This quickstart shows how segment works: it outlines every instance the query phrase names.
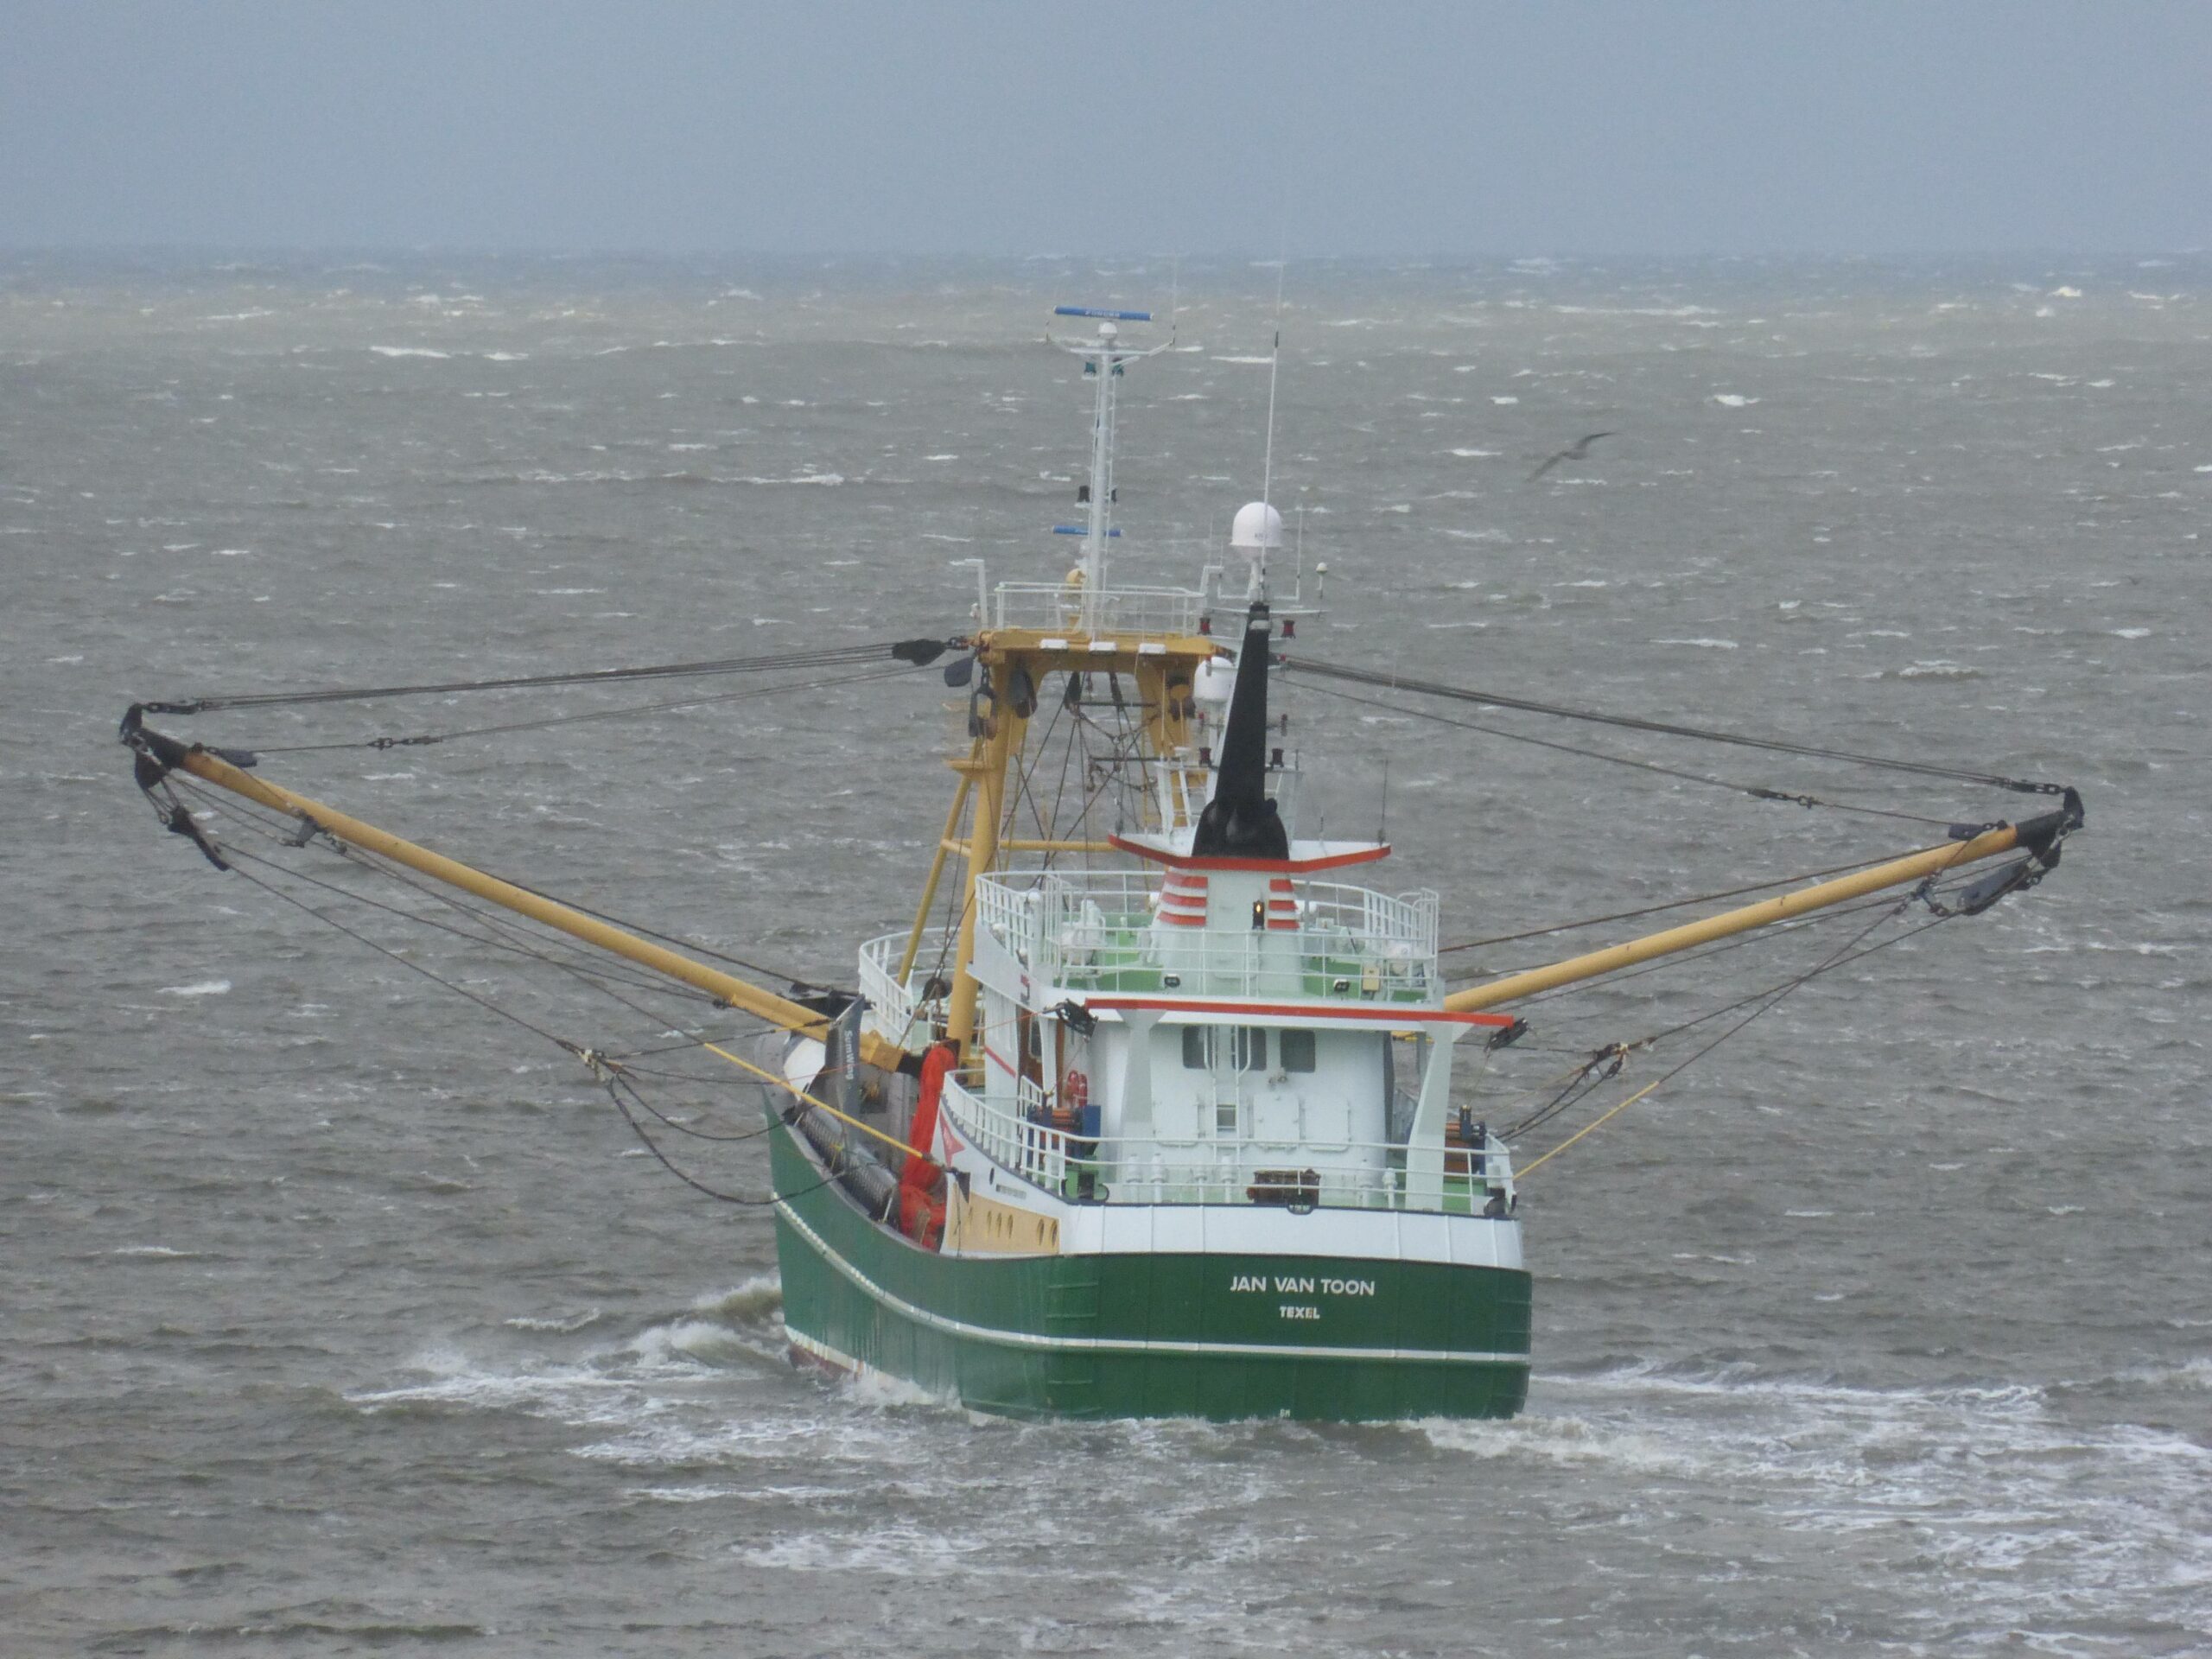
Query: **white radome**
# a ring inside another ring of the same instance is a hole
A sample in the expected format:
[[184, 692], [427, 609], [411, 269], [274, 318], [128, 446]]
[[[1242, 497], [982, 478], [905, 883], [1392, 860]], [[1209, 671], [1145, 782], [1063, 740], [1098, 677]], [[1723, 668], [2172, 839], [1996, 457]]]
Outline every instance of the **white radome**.
[[1235, 664], [1229, 658], [1217, 656], [1201, 664], [1194, 676], [1192, 695], [1197, 702], [1209, 710], [1225, 710], [1233, 692], [1236, 676]]
[[1283, 543], [1283, 521], [1281, 513], [1266, 502], [1252, 502], [1239, 509], [1233, 520], [1230, 541], [1231, 549], [1258, 554], [1280, 548]]

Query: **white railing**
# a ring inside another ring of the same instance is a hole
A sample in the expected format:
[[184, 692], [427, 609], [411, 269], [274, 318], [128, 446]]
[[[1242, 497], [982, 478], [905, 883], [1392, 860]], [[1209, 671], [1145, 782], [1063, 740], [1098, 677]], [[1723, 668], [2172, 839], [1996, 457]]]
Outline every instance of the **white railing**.
[[1195, 995], [1400, 1001], [1426, 1001], [1440, 988], [1436, 963], [1438, 899], [1432, 891], [1395, 897], [1345, 884], [1299, 881], [1293, 889], [1299, 908], [1296, 932], [1193, 929], [1165, 933], [1153, 927], [1155, 893], [1145, 874], [1124, 872], [1052, 873], [982, 877], [976, 887], [979, 922], [1034, 976], [1071, 988], [1127, 989], [1173, 988]]
[[859, 961], [859, 990], [868, 1004], [868, 1019], [880, 1034], [897, 1046], [905, 1046], [917, 1014], [916, 1004], [911, 992], [894, 977], [895, 965], [904, 953], [908, 936], [903, 931], [866, 941], [861, 948]]
[[[1018, 1117], [1001, 1124], [999, 1136], [1007, 1146], [1012, 1155], [1008, 1166], [1018, 1170], [1039, 1185], [1057, 1192], [1065, 1189], [1075, 1139], [1042, 1122], [1048, 1099], [1040, 1084], [1026, 1077], [1017, 1079]], [[982, 1108], [990, 1119], [1006, 1120], [1008, 1116], [986, 1105]]]
[[904, 1049], [913, 1034], [913, 1022], [930, 1010], [915, 994], [941, 957], [948, 961], [951, 938], [943, 928], [923, 933], [923, 945], [913, 958], [919, 965], [904, 984], [898, 983], [898, 964], [907, 951], [907, 931], [868, 939], [861, 948], [861, 995], [868, 1000], [868, 1018], [878, 1034]]
[[1087, 598], [1083, 588], [1061, 583], [1000, 583], [995, 590], [994, 626], [1027, 628], [1054, 632], [1076, 630], [1094, 638], [1123, 635], [1154, 640], [1196, 634], [1204, 597], [1198, 591], [1176, 588], [1106, 588]]
[[[1465, 1214], [1510, 1213], [1515, 1195], [1510, 1159], [1503, 1144], [1492, 1138], [1479, 1154], [1446, 1147], [1442, 1178], [1410, 1179], [1403, 1166], [1407, 1147], [1390, 1143], [1334, 1144], [1323, 1154], [1306, 1147], [1234, 1141], [1214, 1144], [1125, 1137], [1085, 1138], [1033, 1120], [1047, 1102], [1042, 1089], [1027, 1078], [1020, 1083], [1020, 1113], [1007, 1112], [948, 1078], [942, 1098], [943, 1109], [965, 1140], [999, 1165], [1056, 1195], [1119, 1204], [1281, 1205], [1288, 1198], [1325, 1208], [1354, 1208]], [[1357, 1161], [1323, 1165], [1318, 1159], [1347, 1157]], [[1274, 1196], [1255, 1200], [1255, 1189]]]

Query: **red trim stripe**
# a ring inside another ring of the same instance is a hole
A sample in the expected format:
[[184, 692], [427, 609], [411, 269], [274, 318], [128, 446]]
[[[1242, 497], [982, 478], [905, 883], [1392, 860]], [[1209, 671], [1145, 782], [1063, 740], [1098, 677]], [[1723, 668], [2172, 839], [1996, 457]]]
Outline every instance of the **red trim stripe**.
[[1201, 857], [1165, 852], [1160, 849], [1135, 843], [1118, 835], [1109, 835], [1109, 842], [1120, 850], [1173, 868], [1197, 871], [1242, 871], [1292, 873], [1315, 871], [1376, 861], [1389, 855], [1391, 849], [1388, 842], [1362, 847], [1351, 851], [1307, 859], [1270, 860]]

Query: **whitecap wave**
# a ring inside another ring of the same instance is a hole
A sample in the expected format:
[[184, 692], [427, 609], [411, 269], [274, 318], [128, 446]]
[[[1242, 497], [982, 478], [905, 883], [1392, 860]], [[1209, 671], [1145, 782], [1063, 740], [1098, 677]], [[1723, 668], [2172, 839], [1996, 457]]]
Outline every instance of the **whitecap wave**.
[[603, 1311], [596, 1306], [580, 1313], [565, 1318], [519, 1316], [506, 1319], [503, 1323], [509, 1327], [522, 1331], [557, 1334], [573, 1334], [600, 1322], [604, 1317]]
[[763, 1320], [779, 1315], [782, 1309], [782, 1288], [779, 1274], [753, 1274], [733, 1288], [702, 1296], [691, 1304], [692, 1311], [734, 1322]]
[[1951, 662], [1937, 660], [1916, 663], [1904, 669], [1884, 674], [1881, 677], [1910, 682], [1925, 680], [1942, 682], [1978, 680], [1984, 677], [1982, 671], [1969, 666]]

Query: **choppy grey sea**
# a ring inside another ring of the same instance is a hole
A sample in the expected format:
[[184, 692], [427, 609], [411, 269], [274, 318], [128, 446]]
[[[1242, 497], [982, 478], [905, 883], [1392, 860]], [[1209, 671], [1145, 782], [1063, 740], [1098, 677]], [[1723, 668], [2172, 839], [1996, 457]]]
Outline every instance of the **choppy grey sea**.
[[[1186, 581], [1261, 480], [1274, 274], [1236, 264], [497, 262], [338, 256], [289, 262], [0, 261], [0, 1649], [8, 1653], [914, 1654], [2171, 1655], [2212, 1650], [2212, 1135], [2206, 1112], [2212, 266], [2204, 260], [1303, 267], [1288, 277], [1274, 492], [1329, 585], [1306, 649], [1455, 683], [2080, 785], [2090, 822], [2042, 888], [1825, 976], [1528, 1180], [1522, 1210], [1538, 1302], [1530, 1408], [1513, 1423], [1012, 1425], [786, 1363], [769, 1215], [679, 1185], [561, 1048], [413, 972], [423, 965], [573, 1041], [646, 1047], [671, 1023], [314, 888], [308, 898], [402, 956], [381, 955], [158, 832], [113, 734], [130, 699], [445, 679], [824, 648], [966, 627], [975, 578], [1056, 579], [1088, 437], [1088, 392], [1041, 337], [1055, 302], [1177, 307], [1178, 346], [1126, 379], [1118, 553], [1127, 580]], [[240, 711], [170, 721], [181, 736], [263, 749], [268, 776], [501, 872], [788, 973], [849, 982], [853, 941], [905, 920], [944, 812], [959, 711], [929, 671], [724, 704], [397, 748], [310, 747], [630, 706], [666, 687]], [[1923, 825], [1756, 800], [1344, 701], [1293, 678], [1285, 693], [1314, 792], [1306, 832], [1389, 834], [1386, 887], [1436, 888], [1458, 943], [1922, 845]], [[1839, 936], [1818, 931], [1548, 1005], [1484, 1085], [1496, 1117], [1580, 1049], [1675, 1024], [1820, 961]], [[2016, 816], [2042, 803], [1961, 785], [1453, 707], [1442, 712], [1744, 782], [1949, 820]], [[661, 1104], [704, 1124], [744, 1121], [732, 1082], [678, 1052]], [[757, 1142], [673, 1148], [709, 1185], [760, 1192]], [[1466, 973], [1542, 960], [1541, 940], [1458, 953]], [[1526, 1159], [1680, 1054], [1644, 1058]], [[1617, 434], [1531, 483], [1541, 458], [1596, 430]]]

